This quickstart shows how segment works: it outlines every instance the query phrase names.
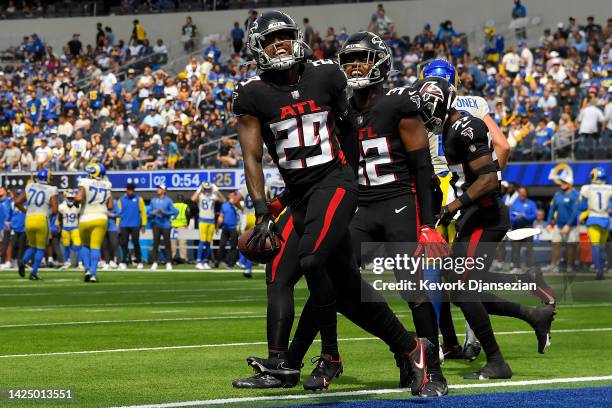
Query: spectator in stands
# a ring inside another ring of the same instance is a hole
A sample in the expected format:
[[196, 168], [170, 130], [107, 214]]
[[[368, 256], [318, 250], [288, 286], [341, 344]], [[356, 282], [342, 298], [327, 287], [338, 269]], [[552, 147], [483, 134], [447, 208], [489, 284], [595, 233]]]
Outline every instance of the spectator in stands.
[[552, 139], [554, 134], [554, 130], [549, 127], [546, 117], [542, 117], [537, 126], [534, 132], [533, 153], [533, 159], [537, 161], [543, 160], [550, 160], [551, 156], [551, 147]]
[[602, 111], [598, 108], [595, 100], [591, 100], [588, 105], [580, 111], [577, 120], [579, 127], [578, 133], [582, 140], [590, 139], [595, 140], [599, 138], [600, 130], [600, 126], [604, 121], [604, 116]]
[[569, 155], [576, 130], [576, 126], [568, 113], [563, 113], [560, 118], [558, 128], [553, 140], [553, 148], [555, 151], [555, 157], [565, 158]]
[[21, 149], [15, 145], [15, 141], [11, 139], [8, 143], [6, 150], [4, 151], [0, 160], [3, 170], [7, 171], [18, 170], [21, 157]]
[[[518, 197], [510, 207], [510, 218], [512, 229], [517, 229], [531, 227], [535, 221], [537, 216], [537, 208], [535, 202], [527, 198], [527, 190], [524, 186], [518, 189]], [[521, 273], [521, 252], [523, 247], [526, 247], [527, 257], [527, 268], [532, 269], [534, 265], [533, 246], [533, 237], [529, 237], [519, 241], [519, 240], [512, 241], [512, 268], [511, 272], [516, 274]]]
[[240, 27], [239, 22], [235, 21], [232, 29], [230, 33], [230, 36], [232, 40], [232, 44], [235, 54], [240, 54], [243, 47], [245, 33]]
[[[221, 205], [220, 212], [217, 222], [217, 229], [221, 229], [221, 235], [219, 243], [219, 255], [216, 267], [221, 263], [225, 264], [228, 267], [233, 267], [237, 259], [237, 250], [239, 215], [238, 209], [240, 205], [239, 200], [239, 195], [235, 191], [228, 193], [228, 200]], [[226, 247], [229, 242], [230, 249], [228, 252]]]
[[[525, 6], [521, 4], [521, 0], [514, 0], [515, 5], [512, 10], [512, 20], [516, 20], [524, 18], [527, 16], [527, 10]], [[524, 24], [519, 27], [515, 28], [515, 32], [517, 39], [527, 39], [526, 30]]]
[[447, 20], [440, 23], [438, 31], [436, 38], [437, 40], [446, 44], [449, 45], [453, 38], [457, 37], [457, 34], [454, 29], [452, 25], [452, 20]]
[[197, 26], [193, 22], [191, 16], [187, 16], [185, 23], [182, 27], [181, 30], [182, 35], [181, 40], [183, 42], [185, 51], [189, 52], [193, 51], [195, 44], [195, 39], [198, 34]]
[[68, 46], [70, 51], [70, 55], [73, 57], [77, 57], [81, 54], [82, 48], [82, 44], [80, 40], [80, 36], [78, 33], [74, 33], [76, 34], [73, 34], [72, 40], [68, 42]]
[[251, 9], [247, 18], [244, 23], [245, 32], [247, 32], [248, 33], [251, 27], [252, 23], [256, 20], [258, 16], [258, 12], [255, 10]]
[[315, 34], [315, 32], [310, 23], [309, 18], [305, 17], [303, 20], [303, 28], [304, 42], [310, 46], [312, 48], [314, 40]]
[[147, 39], [146, 31], [145, 31], [143, 26], [140, 23], [138, 19], [134, 19], [136, 20], [133, 20], [133, 27], [132, 34], [130, 39], [132, 43], [143, 43], [145, 39]]
[[221, 53], [220, 49], [218, 48], [215, 40], [211, 40], [210, 45], [205, 49], [204, 53], [204, 57], [209, 59], [211, 55], [214, 62], [214, 64], [218, 64]]
[[373, 14], [368, 26], [368, 30], [375, 33], [382, 37], [387, 34], [390, 34], [394, 32], [394, 25], [392, 20], [386, 14], [386, 12], [382, 4], [378, 4], [376, 13]]

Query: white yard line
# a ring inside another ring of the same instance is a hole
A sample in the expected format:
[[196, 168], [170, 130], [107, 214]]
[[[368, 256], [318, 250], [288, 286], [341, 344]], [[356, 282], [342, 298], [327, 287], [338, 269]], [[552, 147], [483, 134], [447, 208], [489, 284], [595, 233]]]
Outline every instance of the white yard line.
[[[265, 342], [241, 342], [239, 343], [203, 344], [195, 345], [171, 346], [133, 348], [113, 349], [91, 350], [59, 352], [22, 354], [0, 355], [0, 359], [12, 358], [69, 355], [92, 354], [127, 352], [152, 351], [183, 349], [212, 348], [227, 347], [236, 347], [262, 345], [268, 344]], [[607, 327], [603, 328], [568, 329], [552, 330], [552, 334], [567, 333], [598, 332], [608, 332], [612, 331], [612, 327]], [[495, 335], [514, 335], [533, 334], [533, 331], [509, 331], [505, 332], [496, 332]], [[340, 341], [363, 341], [380, 340], [375, 337], [357, 337], [355, 338], [344, 338], [338, 340]], [[316, 343], [321, 340], [315, 340]], [[463, 335], [459, 335], [461, 338]]]
[[[209, 405], [220, 405], [236, 403], [297, 400], [320, 399], [344, 397], [352, 397], [372, 395], [397, 394], [408, 394], [407, 389], [376, 389], [372, 390], [364, 390], [340, 392], [326, 392], [318, 394], [313, 393], [275, 396], [243, 397], [190, 401], [169, 403], [142, 405], [125, 406], [116, 408], [172, 408], [196, 406]], [[540, 380], [527, 380], [495, 382], [449, 385], [449, 389], [462, 389], [495, 388], [556, 384], [583, 382], [595, 382], [608, 381], [612, 380], [612, 376], [593, 376], [591, 377], [557, 378]]]

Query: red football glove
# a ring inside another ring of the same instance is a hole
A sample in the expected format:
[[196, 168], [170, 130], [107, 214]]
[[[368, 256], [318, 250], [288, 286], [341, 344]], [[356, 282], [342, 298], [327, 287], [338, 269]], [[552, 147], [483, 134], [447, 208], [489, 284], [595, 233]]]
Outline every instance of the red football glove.
[[266, 204], [268, 208], [272, 214], [273, 219], [275, 219], [281, 214], [285, 207], [281, 202], [279, 198], [275, 197], [273, 200], [267, 203]]
[[432, 258], [445, 257], [451, 254], [451, 248], [439, 232], [432, 227], [423, 224], [420, 229], [418, 239], [419, 244], [415, 253], [415, 256], [420, 256], [424, 252], [427, 257]]

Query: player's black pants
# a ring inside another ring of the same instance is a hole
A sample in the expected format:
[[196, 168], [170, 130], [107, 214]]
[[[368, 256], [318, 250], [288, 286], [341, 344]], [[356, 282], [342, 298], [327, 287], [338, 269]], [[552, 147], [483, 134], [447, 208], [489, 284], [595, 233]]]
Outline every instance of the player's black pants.
[[[361, 254], [360, 264], [367, 263], [368, 253], [361, 253], [369, 246], [369, 251], [374, 249], [374, 243], [389, 243], [398, 242], [407, 243], [405, 247], [408, 252], [416, 249], [420, 224], [420, 218], [415, 194], [407, 193], [399, 196], [365, 204], [361, 204], [351, 224], [350, 230], [355, 254]], [[407, 297], [407, 293], [401, 292], [402, 296], [407, 302], [412, 311], [413, 321], [419, 337], [427, 337], [436, 347], [439, 343], [438, 336], [437, 321], [434, 308], [428, 300], [426, 293], [412, 293]], [[396, 280], [412, 280], [423, 275], [403, 276], [396, 271]]]
[[[311, 297], [317, 311], [316, 315], [321, 334], [322, 353], [334, 355], [338, 354], [337, 337], [337, 322], [336, 289], [330, 277], [331, 265], [330, 260], [340, 254], [344, 257], [353, 258], [352, 249], [349, 242], [348, 227], [357, 205], [357, 197], [356, 186], [347, 186], [343, 177], [344, 173], [340, 169], [337, 174], [332, 174], [312, 189], [304, 199], [292, 208], [294, 228], [299, 238], [297, 253], [299, 259], [300, 267], [306, 278]], [[348, 266], [342, 265], [339, 273], [348, 273]]]
[[26, 245], [26, 236], [25, 232], [13, 232], [10, 238], [10, 243], [12, 250], [13, 259], [17, 259], [18, 262], [22, 262], [22, 259], [25, 251]]
[[118, 262], [120, 260], [119, 255], [119, 233], [116, 231], [107, 231], [103, 242], [102, 253], [104, 261], [108, 263], [112, 261]]
[[54, 260], [62, 265], [64, 262], [64, 256], [61, 244], [62, 239], [61, 236], [61, 231], [52, 231], [50, 239], [50, 246], [52, 251], [54, 255]]
[[142, 261], [141, 249], [139, 240], [140, 232], [140, 227], [120, 227], [120, 234], [119, 238], [121, 247], [123, 252], [123, 263], [130, 264], [131, 262], [131, 258], [129, 254], [129, 241], [131, 237], [131, 239], [134, 249], [134, 255], [137, 263], [141, 263]]
[[172, 262], [171, 251], [171, 243], [170, 239], [171, 229], [169, 228], [162, 228], [157, 225], [152, 226], [153, 236], [153, 241], [151, 253], [151, 263], [157, 263], [159, 259], [159, 249], [162, 237], [164, 242], [164, 248], [165, 262], [168, 263]]
[[[467, 270], [462, 274], [458, 274], [453, 271], [446, 271], [445, 277], [448, 282], [466, 281], [470, 279], [483, 279], [488, 272], [492, 262], [495, 258], [496, 248], [494, 244], [500, 242], [504, 237], [509, 226], [509, 222], [507, 210], [501, 203], [496, 203], [488, 208], [481, 209], [475, 206], [466, 209], [457, 222], [458, 235], [453, 245], [453, 257], [458, 258], [479, 258], [483, 260], [484, 267]], [[483, 347], [489, 361], [504, 359], [495, 338], [487, 309], [491, 309], [491, 314], [496, 314], [495, 310], [501, 312], [505, 304], [496, 305], [496, 301], [505, 302], [491, 294], [487, 294], [487, 300], [494, 302], [488, 306], [484, 304], [483, 294], [463, 291], [451, 291], [449, 295], [451, 300], [461, 309], [468, 323]]]
[[[330, 260], [330, 275], [334, 284], [338, 288], [337, 303], [337, 310], [363, 329], [380, 338], [387, 343], [393, 352], [411, 351], [414, 346], [414, 335], [406, 331], [379, 293], [361, 278], [354, 259], [339, 248], [338, 255]], [[280, 254], [271, 262], [266, 265], [267, 290], [268, 294], [267, 327], [268, 346], [271, 356], [278, 353], [282, 355], [287, 349], [294, 318], [294, 308], [293, 287], [303, 275], [298, 259], [292, 255], [298, 251], [299, 239], [293, 228], [293, 219], [289, 210], [280, 217], [277, 224], [284, 239]], [[317, 310], [310, 297], [302, 312], [290, 349], [289, 356], [294, 366], [299, 366], [319, 330], [317, 315]], [[372, 301], [362, 303], [361, 298], [362, 294]], [[343, 243], [344, 246], [351, 241], [347, 238]], [[348, 268], [349, 273], [344, 272]]]
[[[219, 242], [219, 261], [225, 262], [229, 267], [233, 267], [238, 259], [237, 252], [238, 232], [236, 228], [232, 229], [224, 229], [222, 230]], [[229, 241], [230, 248], [229, 252], [226, 247]]]

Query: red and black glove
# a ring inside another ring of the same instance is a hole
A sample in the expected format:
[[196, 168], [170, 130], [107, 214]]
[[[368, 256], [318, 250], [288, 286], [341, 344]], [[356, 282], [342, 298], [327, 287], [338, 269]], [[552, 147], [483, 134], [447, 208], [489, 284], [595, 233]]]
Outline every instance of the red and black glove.
[[432, 227], [424, 224], [420, 229], [418, 237], [418, 245], [414, 256], [420, 256], [423, 251], [428, 258], [433, 258], [444, 257], [449, 256], [452, 250], [442, 235]]
[[275, 197], [272, 201], [266, 203], [268, 209], [271, 213], [274, 219], [278, 218], [280, 214], [281, 214], [285, 207], [282, 203], [279, 197]]

